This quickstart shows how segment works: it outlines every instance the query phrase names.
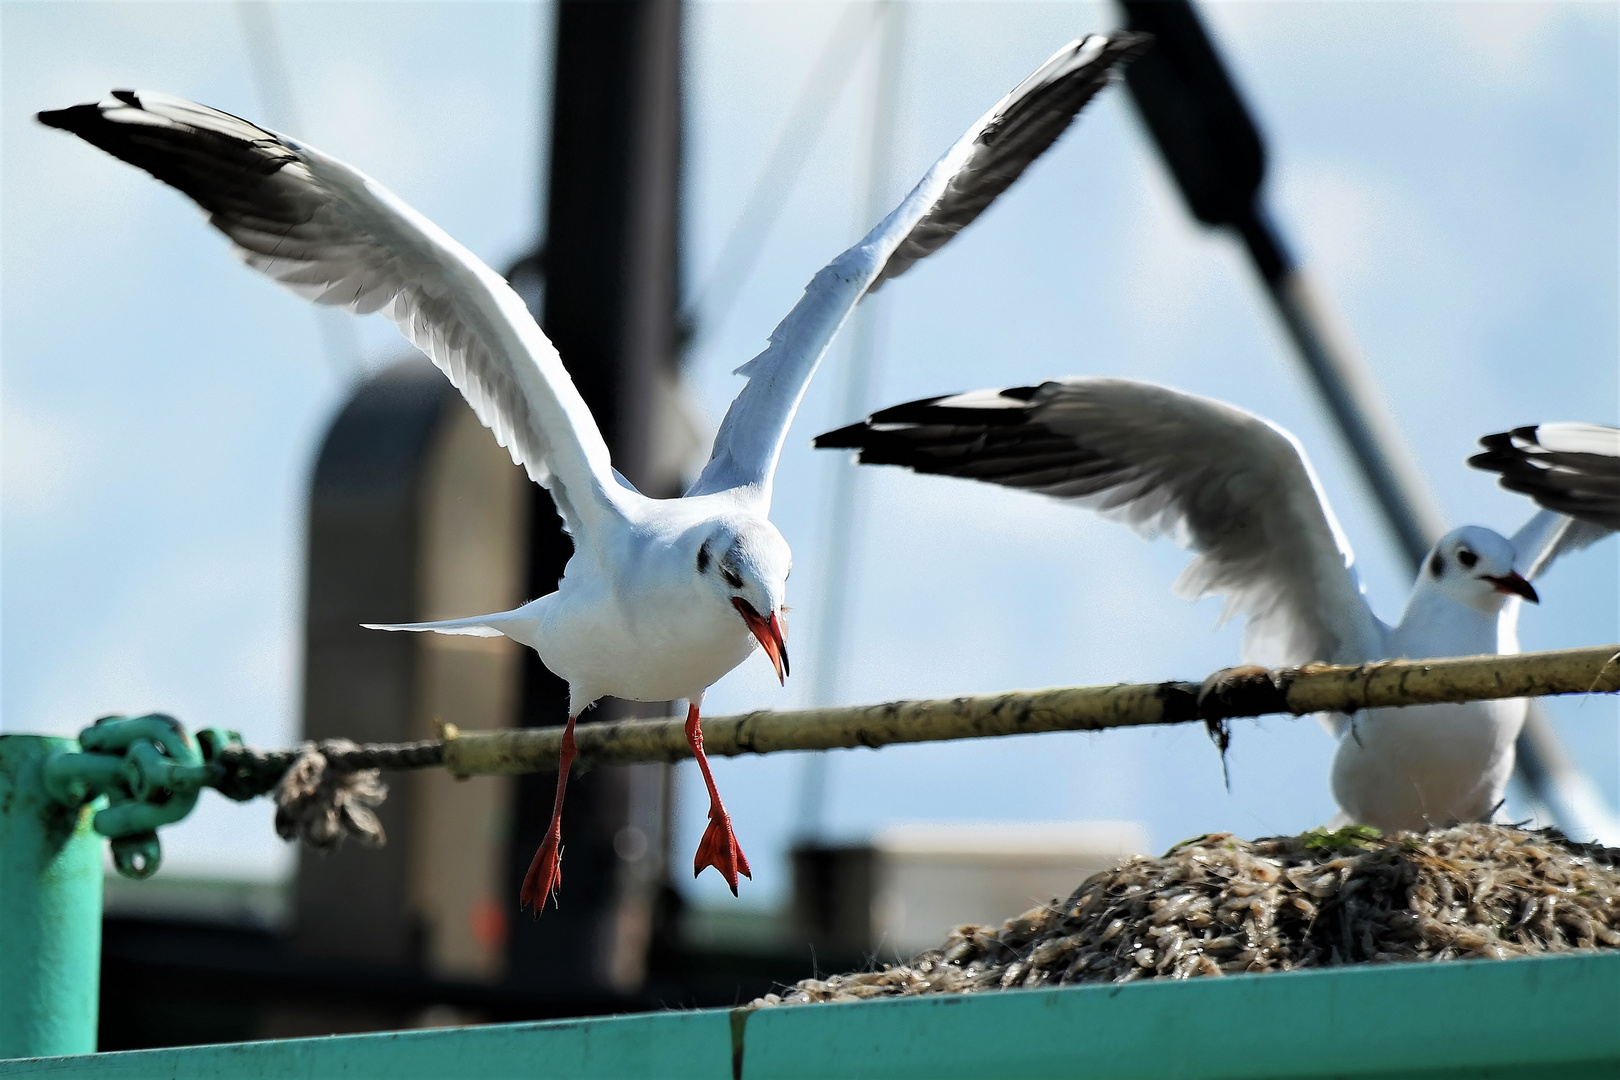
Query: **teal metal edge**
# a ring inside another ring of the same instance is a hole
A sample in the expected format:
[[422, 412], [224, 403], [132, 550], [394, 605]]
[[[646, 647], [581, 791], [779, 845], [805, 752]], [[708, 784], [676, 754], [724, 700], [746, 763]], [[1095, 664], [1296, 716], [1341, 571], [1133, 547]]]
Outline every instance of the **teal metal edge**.
[[0, 734], [0, 1054], [88, 1054], [96, 1045], [103, 883], [101, 838], [92, 830], [93, 805], [63, 806], [48, 793], [44, 772], [53, 756], [76, 751], [79, 744], [69, 738]]
[[1519, 960], [1373, 966], [1263, 975], [768, 1009], [675, 1012], [612, 1018], [293, 1040], [0, 1062], [0, 1077], [69, 1076], [98, 1080], [345, 1077], [406, 1079], [445, 1076], [748, 1078], [830, 1077], [944, 1078], [1045, 1077], [1189, 1078], [1376, 1077], [1386, 1078], [1537, 1077], [1620, 1077], [1620, 953]]

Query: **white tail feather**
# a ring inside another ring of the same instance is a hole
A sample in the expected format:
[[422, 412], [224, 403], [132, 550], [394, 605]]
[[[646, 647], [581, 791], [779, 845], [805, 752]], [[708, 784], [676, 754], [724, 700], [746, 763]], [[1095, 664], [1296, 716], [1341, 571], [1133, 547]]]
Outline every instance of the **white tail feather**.
[[505, 635], [526, 643], [530, 635], [523, 633], [525, 629], [532, 628], [535, 621], [532, 616], [519, 615], [517, 611], [503, 612], [450, 620], [401, 624], [361, 624], [365, 629], [392, 631], [429, 632], [460, 636], [493, 637]]

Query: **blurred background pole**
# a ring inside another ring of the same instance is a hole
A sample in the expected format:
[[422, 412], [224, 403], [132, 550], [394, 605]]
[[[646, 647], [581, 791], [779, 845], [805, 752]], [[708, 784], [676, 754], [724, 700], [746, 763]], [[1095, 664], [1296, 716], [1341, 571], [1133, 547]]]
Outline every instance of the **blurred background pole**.
[[91, 828], [92, 807], [67, 808], [48, 797], [42, 781], [43, 762], [53, 750], [77, 751], [75, 739], [3, 734], [0, 738], [0, 1058], [85, 1054], [96, 1050], [102, 910], [102, 842]]
[[[1322, 297], [1269, 218], [1262, 190], [1266, 166], [1264, 141], [1190, 0], [1119, 0], [1129, 28], [1155, 34], [1156, 46], [1126, 69], [1126, 80], [1134, 103], [1194, 217], [1209, 227], [1229, 227], [1241, 237], [1296, 351], [1345, 440], [1413, 573], [1445, 527], [1438, 505], [1371, 372], [1345, 330], [1330, 317]], [[1572, 837], [1620, 843], [1620, 823], [1567, 755], [1540, 706], [1532, 703], [1518, 746], [1518, 776], [1532, 798]]]
[[[242, 33], [249, 74], [261, 114], [259, 122], [300, 139], [319, 141], [319, 134], [306, 127], [283, 43], [276, 3], [266, 0], [236, 0], [234, 7]], [[362, 374], [363, 364], [356, 320], [348, 311], [325, 305], [310, 305], [324, 356], [339, 387], [350, 387]]]
[[[676, 0], [563, 0], [557, 5], [549, 178], [543, 244], [514, 272], [514, 283], [528, 299], [602, 430], [618, 469], [649, 496], [678, 494], [680, 465], [676, 390], [680, 158], [682, 5]], [[556, 991], [631, 990], [642, 984], [650, 942], [667, 928], [673, 892], [665, 886], [671, 771], [663, 765], [598, 769], [572, 780], [563, 828], [566, 848], [561, 903], [539, 918], [514, 917], [508, 944], [510, 978], [522, 986]], [[545, 491], [533, 487], [528, 597], [553, 592], [572, 549]], [[548, 819], [555, 776], [532, 776], [520, 781], [510, 850], [508, 895], [514, 898]], [[522, 725], [560, 724], [567, 711], [567, 686], [526, 650], [519, 720]], [[625, 703], [606, 702], [581, 717], [586, 722], [627, 715]]]
[[[828, 554], [821, 583], [822, 608], [812, 672], [811, 703], [823, 707], [837, 704], [855, 565], [854, 551], [860, 529], [859, 484], [864, 474], [842, 462], [832, 470], [826, 529]], [[905, 12], [904, 0], [878, 0], [873, 22], [880, 41], [875, 58], [867, 131], [868, 135], [855, 235], [862, 235], [877, 224], [891, 207]], [[853, 314], [849, 348], [839, 396], [841, 417], [863, 417], [870, 409], [870, 389], [877, 364], [882, 307], [877, 297], [868, 297]], [[824, 823], [831, 760], [825, 752], [808, 755], [801, 766], [795, 828], [799, 841], [813, 841], [821, 835]]]
[[1366, 365], [1345, 333], [1328, 322], [1316, 290], [1267, 216], [1262, 189], [1267, 160], [1262, 138], [1189, 0], [1122, 0], [1129, 28], [1154, 33], [1157, 44], [1125, 72], [1132, 98], [1194, 216], [1208, 227], [1228, 226], [1240, 235], [1300, 357], [1351, 450], [1405, 556], [1413, 569], [1445, 528], [1433, 498]]

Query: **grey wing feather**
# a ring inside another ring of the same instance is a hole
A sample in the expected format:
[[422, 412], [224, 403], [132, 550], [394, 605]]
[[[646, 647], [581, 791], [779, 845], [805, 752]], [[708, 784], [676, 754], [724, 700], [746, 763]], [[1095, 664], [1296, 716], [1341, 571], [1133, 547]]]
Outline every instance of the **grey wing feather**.
[[1510, 539], [1515, 552], [1515, 568], [1527, 579], [1534, 580], [1544, 574], [1559, 557], [1579, 551], [1610, 534], [1615, 530], [1602, 525], [1576, 520], [1548, 510], [1540, 510]]
[[1080, 110], [1122, 70], [1124, 65], [1146, 50], [1152, 39], [1144, 34], [1121, 33], [1105, 36], [1093, 35], [1067, 46], [1010, 92], [976, 131], [965, 161], [947, 180], [935, 201], [898, 244], [867, 291], [873, 292], [943, 246], [976, 218], [1064, 133]]
[[1529, 495], [1541, 506], [1608, 530], [1620, 530], [1620, 429], [1596, 424], [1563, 422], [1524, 427], [1483, 437], [1480, 442], [1486, 451], [1468, 460], [1474, 467], [1499, 473], [1502, 487]]
[[613, 513], [624, 489], [613, 479], [607, 446], [554, 349], [504, 280], [432, 223], [362, 173], [301, 143], [206, 106], [151, 91], [116, 91], [102, 102], [39, 114], [42, 123], [67, 130], [183, 192], [201, 207], [244, 262], [313, 302], [384, 314], [451, 379], [482, 421], [535, 481], [547, 485], [571, 531], [604, 512]]
[[856, 244], [815, 275], [799, 302], [771, 334], [768, 349], [736, 371], [749, 379], [723, 419], [710, 461], [687, 494], [700, 495], [742, 489], [758, 504], [769, 506], [773, 473], [788, 428], [810, 380], [833, 337], [865, 294], [935, 251], [966, 227], [1063, 133], [1079, 110], [1108, 82], [1115, 69], [1145, 49], [1151, 40], [1143, 34], [1093, 35], [1067, 45], [987, 113], [937, 161], [899, 207]]
[[1197, 554], [1176, 585], [1178, 594], [1193, 598], [1221, 593], [1228, 597], [1226, 615], [1246, 615], [1244, 658], [1263, 663], [1360, 663], [1380, 657], [1387, 630], [1366, 605], [1354, 574], [1349, 546], [1300, 447], [1286, 431], [1233, 406], [1136, 380], [1071, 377], [1030, 387], [983, 391], [898, 405], [815, 440], [818, 447], [857, 447], [863, 464], [889, 464], [1041, 492], [1103, 512], [1149, 534], [1165, 533]]

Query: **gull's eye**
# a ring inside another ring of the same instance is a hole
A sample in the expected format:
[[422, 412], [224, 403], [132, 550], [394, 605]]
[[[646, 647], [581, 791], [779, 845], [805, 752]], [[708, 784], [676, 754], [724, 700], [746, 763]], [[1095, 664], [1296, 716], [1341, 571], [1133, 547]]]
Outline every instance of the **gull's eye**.
[[1458, 553], [1457, 557], [1460, 564], [1466, 568], [1471, 568], [1476, 565], [1478, 558], [1476, 554], [1466, 549], [1462, 549]]
[[742, 579], [729, 568], [722, 566], [721, 573], [723, 577], [730, 587], [737, 589], [741, 589], [743, 585]]

